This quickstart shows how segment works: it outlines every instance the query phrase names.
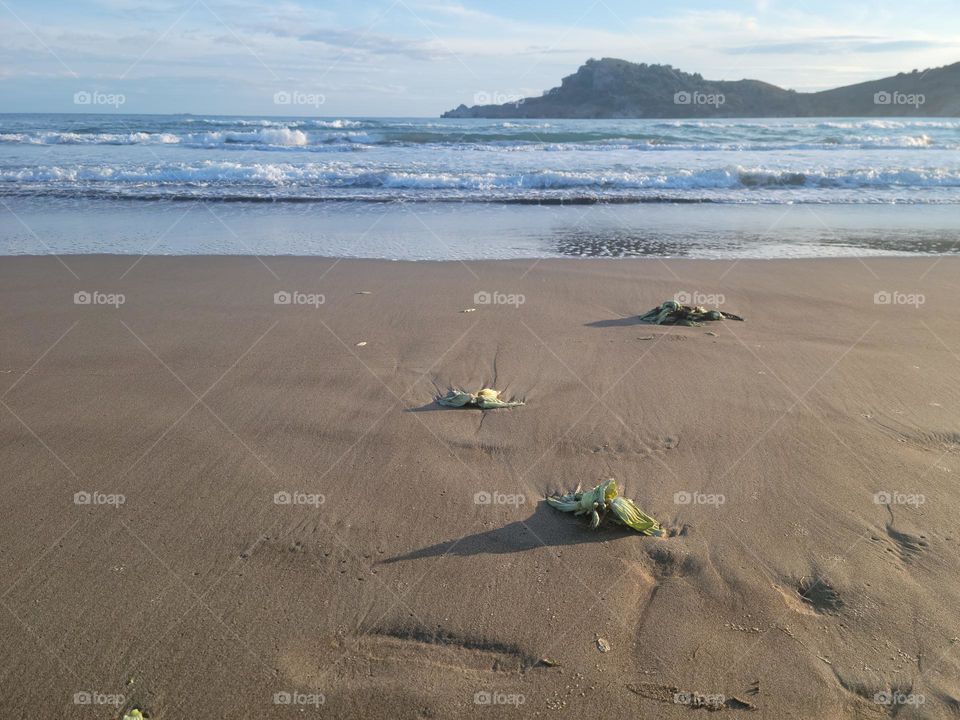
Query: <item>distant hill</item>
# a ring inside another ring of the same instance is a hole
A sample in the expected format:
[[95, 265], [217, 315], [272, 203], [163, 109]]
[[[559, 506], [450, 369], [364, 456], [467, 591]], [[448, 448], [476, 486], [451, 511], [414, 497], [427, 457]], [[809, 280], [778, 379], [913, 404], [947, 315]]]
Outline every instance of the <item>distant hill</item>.
[[757, 80], [713, 81], [663, 65], [639, 64], [617, 59], [605, 58], [600, 60], [590, 59], [573, 74], [562, 79], [561, 85], [536, 96], [502, 104], [460, 106], [441, 115], [450, 118], [659, 118], [899, 116], [960, 116], [960, 63], [939, 68], [900, 74], [891, 77], [814, 93], [800, 93]]

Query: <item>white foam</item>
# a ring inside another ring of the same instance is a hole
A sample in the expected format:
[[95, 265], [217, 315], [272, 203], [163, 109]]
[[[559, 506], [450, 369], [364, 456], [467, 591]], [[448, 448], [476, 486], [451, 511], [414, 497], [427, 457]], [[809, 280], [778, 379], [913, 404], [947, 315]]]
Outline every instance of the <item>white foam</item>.
[[205, 133], [198, 135], [188, 135], [186, 139], [190, 142], [196, 142], [207, 145], [216, 145], [236, 143], [243, 144], [258, 144], [289, 147], [304, 146], [308, 144], [308, 136], [302, 130], [292, 130], [286, 127], [266, 128], [254, 131], [217, 131]]
[[960, 187], [960, 168], [934, 167], [900, 168], [867, 167], [856, 169], [822, 168], [802, 172], [761, 167], [730, 166], [695, 170], [570, 171], [546, 170], [525, 173], [406, 171], [356, 167], [347, 163], [252, 163], [206, 161], [198, 163], [160, 163], [137, 165], [88, 164], [27, 166], [0, 170], [0, 183], [70, 183], [101, 182], [165, 185], [176, 184], [219, 183], [225, 185], [263, 184], [279, 186], [305, 184], [314, 187], [338, 187], [437, 190], [450, 189], [472, 191], [497, 190], [509, 191], [582, 189], [593, 190], [695, 189], [788, 188]]
[[359, 127], [363, 124], [361, 122], [344, 119], [331, 120], [333, 121], [320, 120], [314, 121], [315, 127], [340, 129], [345, 128]]

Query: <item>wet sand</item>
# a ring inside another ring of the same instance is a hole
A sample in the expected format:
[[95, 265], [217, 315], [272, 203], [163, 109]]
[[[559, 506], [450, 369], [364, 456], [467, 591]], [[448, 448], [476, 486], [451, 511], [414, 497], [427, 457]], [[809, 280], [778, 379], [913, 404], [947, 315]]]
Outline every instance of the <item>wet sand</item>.
[[[0, 535], [2, 717], [111, 718], [137, 706], [151, 719], [202, 717], [689, 717], [698, 702], [722, 710], [725, 717], [816, 718], [947, 717], [960, 712], [960, 493], [958, 258], [726, 261], [534, 261], [410, 263], [312, 258], [67, 256], [4, 258], [0, 266], [0, 445], [4, 504]], [[669, 538], [646, 538], [608, 526], [596, 532], [541, 502], [545, 494], [612, 477], [669, 531]], [[748, 319], [694, 328], [640, 326], [635, 317], [681, 291]], [[523, 408], [490, 411], [442, 409], [432, 402], [439, 391], [486, 385], [527, 402]]]

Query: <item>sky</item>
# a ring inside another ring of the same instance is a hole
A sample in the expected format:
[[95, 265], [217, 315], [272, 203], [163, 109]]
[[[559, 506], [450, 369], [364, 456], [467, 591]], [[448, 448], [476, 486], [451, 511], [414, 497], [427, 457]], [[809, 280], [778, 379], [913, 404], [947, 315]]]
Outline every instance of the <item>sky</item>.
[[502, 102], [543, 93], [592, 57], [615, 57], [637, 62], [662, 63], [715, 80], [758, 79], [801, 91], [818, 90], [960, 61], [960, 17], [956, 0], [873, 1], [835, 0], [715, 0], [711, 2], [624, 0], [259, 0], [0, 0], [0, 112], [98, 112], [274, 115], [433, 117], [462, 103]]

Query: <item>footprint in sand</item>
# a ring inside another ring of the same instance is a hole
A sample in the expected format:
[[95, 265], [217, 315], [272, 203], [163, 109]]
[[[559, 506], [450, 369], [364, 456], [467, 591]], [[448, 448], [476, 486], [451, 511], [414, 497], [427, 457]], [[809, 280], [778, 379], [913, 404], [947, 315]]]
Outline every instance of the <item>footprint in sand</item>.
[[699, 571], [699, 563], [692, 555], [683, 556], [677, 548], [658, 543], [651, 544], [647, 550], [648, 555], [654, 563], [654, 573], [658, 578], [677, 577], [684, 577]]
[[432, 630], [417, 626], [379, 628], [359, 638], [359, 649], [369, 656], [378, 656], [382, 659], [391, 658], [406, 664], [417, 662], [442, 665], [451, 669], [499, 672], [520, 672], [536, 667], [551, 667], [550, 663], [543, 663], [537, 656], [523, 651], [519, 646], [491, 639], [464, 637], [440, 628]]
[[845, 604], [837, 591], [826, 578], [815, 578], [803, 577], [798, 584], [797, 592], [801, 600], [809, 605], [819, 614], [837, 614]]
[[777, 588], [790, 608], [799, 613], [807, 615], [837, 615], [845, 605], [840, 593], [827, 578], [823, 577], [817, 573], [813, 573], [798, 580], [789, 580]]
[[902, 562], [909, 563], [916, 561], [929, 547], [929, 543], [925, 535], [916, 535], [896, 529], [893, 510], [888, 504], [887, 508], [890, 518], [886, 525], [886, 534], [893, 542], [894, 547], [887, 547], [888, 552], [896, 553]]

